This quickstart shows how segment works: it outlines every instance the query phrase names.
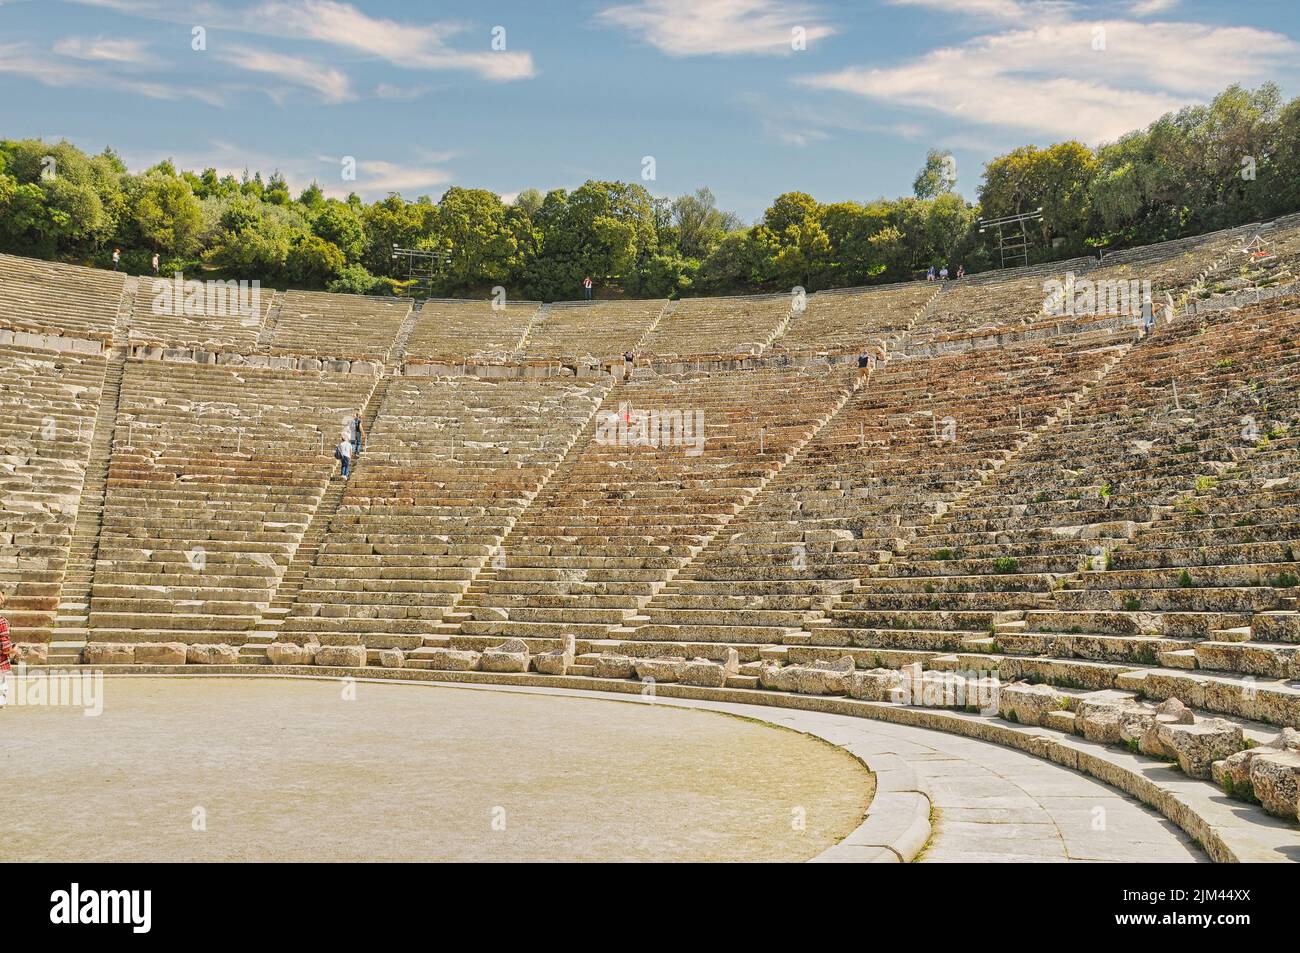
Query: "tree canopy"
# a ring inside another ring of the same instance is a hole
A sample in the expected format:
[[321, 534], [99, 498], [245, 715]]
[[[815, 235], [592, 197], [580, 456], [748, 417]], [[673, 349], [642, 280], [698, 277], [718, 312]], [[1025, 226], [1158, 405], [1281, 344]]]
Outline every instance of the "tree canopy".
[[1206, 105], [1188, 107], [1094, 149], [1077, 141], [1021, 146], [986, 163], [974, 204], [955, 192], [951, 154], [930, 149], [907, 197], [823, 202], [799, 190], [778, 195], [752, 227], [719, 206], [708, 187], [674, 198], [654, 196], [642, 184], [592, 180], [573, 190], [524, 190], [511, 202], [488, 190], [452, 186], [440, 198], [391, 195], [368, 204], [354, 194], [337, 199], [313, 182], [295, 199], [280, 172], [244, 171], [241, 176], [179, 170], [169, 161], [132, 174], [110, 148], [91, 156], [65, 141], [0, 140], [0, 251], [108, 267], [114, 247], [122, 248], [125, 269], [145, 273], [155, 252], [164, 269], [260, 280], [267, 284], [373, 294], [401, 294], [409, 287], [393, 245], [435, 251], [442, 262], [433, 292], [441, 296], [479, 296], [500, 284], [519, 296], [550, 300], [578, 298], [588, 275], [604, 293], [651, 297], [819, 289], [914, 279], [932, 265], [981, 271], [999, 260], [992, 236], [979, 233], [978, 220], [1043, 209], [1033, 235], [1030, 261], [1047, 261], [1176, 238], [1300, 210], [1300, 98], [1285, 104], [1276, 85], [1253, 90], [1232, 86]]

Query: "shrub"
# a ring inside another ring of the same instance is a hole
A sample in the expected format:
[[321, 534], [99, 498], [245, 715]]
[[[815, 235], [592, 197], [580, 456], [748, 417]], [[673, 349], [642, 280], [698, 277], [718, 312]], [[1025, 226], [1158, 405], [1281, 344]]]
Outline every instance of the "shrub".
[[998, 574], [1012, 574], [1018, 572], [1018, 561], [1015, 557], [1000, 557], [994, 560], [993, 567], [994, 572]]

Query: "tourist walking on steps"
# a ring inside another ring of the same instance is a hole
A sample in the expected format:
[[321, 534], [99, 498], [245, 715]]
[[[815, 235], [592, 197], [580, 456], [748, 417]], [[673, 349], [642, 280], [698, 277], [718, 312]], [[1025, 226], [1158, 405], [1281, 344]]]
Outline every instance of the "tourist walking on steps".
[[593, 279], [589, 276], [585, 276], [582, 282], [585, 300], [591, 300], [593, 296]]
[[359, 456], [364, 443], [364, 433], [362, 420], [360, 410], [354, 416], [349, 426], [349, 435], [352, 443], [353, 457]]
[[341, 464], [343, 478], [347, 479], [349, 477], [352, 455], [352, 445], [346, 436], [340, 442], [335, 450], [335, 455]]
[[[10, 638], [9, 624], [4, 617], [0, 615], [0, 710], [7, 705], [12, 677], [12, 668], [11, 661], [17, 658], [16, 650]], [[4, 606], [5, 599], [0, 593], [0, 607]]]

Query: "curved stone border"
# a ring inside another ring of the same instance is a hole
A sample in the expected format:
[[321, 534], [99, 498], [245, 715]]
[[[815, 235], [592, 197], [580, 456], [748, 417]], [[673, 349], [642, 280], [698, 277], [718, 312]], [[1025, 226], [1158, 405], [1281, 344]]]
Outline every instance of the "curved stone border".
[[812, 862], [861, 862], [910, 863], [918, 857], [932, 836], [932, 803], [930, 794], [913, 769], [898, 755], [872, 754], [867, 766], [876, 777], [876, 790], [863, 823], [842, 841], [813, 858]]
[[[1280, 862], [1300, 860], [1300, 829], [1243, 802], [1231, 800], [1207, 782], [1192, 779], [1165, 763], [1043, 728], [1026, 726], [955, 711], [915, 708], [829, 696], [805, 696], [758, 689], [710, 689], [668, 683], [655, 685], [655, 697], [775, 707], [859, 717], [950, 733], [1019, 750], [1088, 775], [1152, 807], [1184, 831], [1216, 862]], [[554, 676], [405, 669], [227, 665], [195, 666], [124, 665], [98, 667], [107, 675], [225, 676], [351, 678], [374, 682], [385, 681], [494, 685], [640, 695], [646, 687], [638, 682], [577, 676]], [[867, 821], [838, 847], [859, 848], [863, 860], [885, 859], [878, 853], [868, 857], [871, 848], [887, 847], [868, 841], [889, 840], [899, 858], [915, 859], [929, 834], [907, 855], [916, 837], [912, 823], [902, 824], [905, 809], [915, 818], [920, 802], [899, 796], [881, 802], [883, 818], [872, 825], [869, 809]], [[898, 774], [881, 784], [881, 777], [897, 764], [878, 770], [877, 796], [909, 793], [907, 774]]]

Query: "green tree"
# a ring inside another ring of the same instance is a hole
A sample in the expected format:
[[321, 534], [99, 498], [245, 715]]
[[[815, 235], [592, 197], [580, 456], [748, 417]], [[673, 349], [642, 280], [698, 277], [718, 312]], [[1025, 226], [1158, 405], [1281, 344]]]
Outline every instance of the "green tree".
[[143, 241], [154, 250], [182, 257], [192, 255], [198, 248], [198, 239], [202, 226], [202, 209], [187, 180], [159, 171], [154, 171], [135, 181], [130, 190], [133, 203], [133, 221]]
[[[1094, 184], [1099, 175], [1100, 165], [1092, 150], [1077, 141], [1056, 144], [1046, 149], [1026, 145], [994, 159], [986, 165], [979, 197], [983, 216], [989, 219], [1042, 210], [1042, 218], [1037, 226], [1038, 254], [1042, 258], [1085, 252], [1093, 211]], [[1053, 243], [1059, 246], [1054, 255]]]
[[915, 197], [922, 199], [934, 199], [953, 191], [956, 183], [956, 163], [951, 153], [931, 149], [927, 154], [925, 164], [914, 179], [913, 190]]
[[306, 207], [316, 213], [312, 221], [312, 230], [315, 235], [337, 247], [343, 254], [348, 262], [359, 262], [366, 250], [366, 231], [361, 217], [354, 208], [342, 202], [323, 200], [319, 202], [305, 203]]
[[453, 187], [445, 193], [438, 204], [434, 225], [435, 238], [432, 247], [448, 256], [443, 279], [445, 293], [467, 293], [507, 281], [521, 270], [522, 260], [518, 234], [508, 221], [510, 210], [495, 193], [484, 190]]
[[291, 282], [308, 286], [322, 286], [340, 275], [346, 264], [343, 252], [335, 245], [318, 236], [309, 234], [299, 236], [289, 249], [285, 264], [285, 274]]

